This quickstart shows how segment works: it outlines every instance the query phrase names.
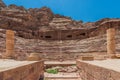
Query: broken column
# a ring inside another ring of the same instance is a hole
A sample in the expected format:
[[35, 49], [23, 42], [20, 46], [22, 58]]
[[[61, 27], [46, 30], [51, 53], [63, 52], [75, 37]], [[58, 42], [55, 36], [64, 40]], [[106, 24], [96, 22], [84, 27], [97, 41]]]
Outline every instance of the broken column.
[[41, 60], [40, 55], [39, 53], [31, 53], [30, 56], [28, 56], [27, 60], [30, 61], [37, 61]]
[[4, 58], [10, 59], [14, 58], [14, 31], [10, 30], [7, 30], [6, 33], [6, 55], [5, 53]]
[[115, 28], [110, 28], [108, 29], [107, 30], [107, 53], [110, 58], [114, 58], [115, 56]]

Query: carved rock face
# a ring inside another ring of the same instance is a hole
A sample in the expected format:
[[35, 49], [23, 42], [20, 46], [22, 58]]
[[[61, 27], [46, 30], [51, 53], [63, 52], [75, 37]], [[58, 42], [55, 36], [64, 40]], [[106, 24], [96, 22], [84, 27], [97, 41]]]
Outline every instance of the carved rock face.
[[0, 8], [3, 8], [7, 6], [2, 2], [4, 1], [0, 0]]
[[[35, 38], [39, 39], [47, 37], [46, 39], [50, 39], [50, 37], [54, 36], [54, 40], [56, 39], [60, 39], [59, 36], [63, 38], [61, 39], [64, 39], [64, 37], [68, 37], [68, 39], [82, 39], [95, 36], [98, 35], [100, 35], [104, 33], [106, 29], [105, 26], [101, 25], [104, 26], [100, 28], [96, 27], [98, 26], [102, 23], [110, 20], [109, 18], [103, 19], [99, 21], [96, 22], [82, 23], [82, 21], [75, 21], [68, 17], [62, 16], [58, 14], [54, 14], [49, 8], [46, 7], [38, 8], [31, 9], [33, 8], [27, 9], [26, 9], [23, 7], [22, 6], [10, 5], [7, 7], [6, 6], [3, 2], [4, 1], [0, 0], [0, 28], [5, 29], [11, 29], [16, 31], [16, 34], [17, 36], [29, 39], [35, 39]], [[66, 30], [62, 32], [65, 33], [67, 34], [62, 34], [58, 33], [61, 32], [60, 30]], [[76, 31], [72, 33], [73, 28]], [[82, 36], [79, 38], [74, 38], [78, 36]], [[49, 31], [53, 31], [54, 32], [49, 32]], [[40, 35], [43, 34], [45, 35]], [[80, 31], [77, 31], [78, 30]], [[44, 33], [45, 32], [47, 33]], [[81, 35], [82, 34], [84, 35]]]

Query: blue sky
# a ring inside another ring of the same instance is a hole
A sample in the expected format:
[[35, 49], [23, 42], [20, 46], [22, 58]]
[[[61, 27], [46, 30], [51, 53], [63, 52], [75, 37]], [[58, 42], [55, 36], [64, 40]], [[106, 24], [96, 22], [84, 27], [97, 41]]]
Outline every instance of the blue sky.
[[59, 14], [63, 15], [68, 16], [75, 20], [83, 20], [85, 22], [91, 22], [96, 21], [103, 18], [120, 18], [120, 0], [3, 0], [7, 5], [11, 4], [15, 4], [19, 6], [24, 6], [26, 8], [40, 8], [44, 6], [46, 6], [52, 9], [52, 10], [55, 14]]

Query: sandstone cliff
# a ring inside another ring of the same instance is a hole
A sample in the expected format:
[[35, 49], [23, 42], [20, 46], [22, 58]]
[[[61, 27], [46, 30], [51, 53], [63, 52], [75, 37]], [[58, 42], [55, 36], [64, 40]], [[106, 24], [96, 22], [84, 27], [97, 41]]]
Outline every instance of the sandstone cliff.
[[[120, 36], [119, 38], [120, 32], [119, 33], [120, 27], [120, 19], [111, 19], [107, 18], [94, 22], [83, 23], [82, 21], [76, 21], [71, 19], [71, 18], [59, 15], [60, 14], [54, 14], [49, 8], [45, 7], [38, 9], [39, 8], [31, 9], [25, 9], [25, 8], [21, 6], [11, 5], [7, 6], [0, 0], [0, 50], [1, 54], [4, 54], [5, 52], [5, 40], [6, 36], [5, 33], [6, 29], [9, 29], [14, 30], [16, 35], [15, 40], [15, 51], [17, 59], [23, 60], [27, 56], [31, 53], [35, 52], [40, 53], [43, 58], [50, 59], [62, 59], [60, 58], [67, 59], [74, 59], [76, 58], [83, 53], [83, 54], [88, 53], [98, 53], [102, 54], [106, 53], [106, 38], [104, 32], [105, 34], [108, 25], [104, 24], [107, 20], [108, 22], [106, 23], [116, 27], [117, 31], [116, 41], [117, 47], [117, 52], [120, 52], [119, 48]], [[54, 58], [53, 56], [54, 54]]]
[[[11, 29], [16, 31], [16, 34], [17, 36], [29, 39], [48, 39], [53, 40], [58, 39], [82, 39], [102, 34], [104, 33], [100, 33], [100, 30], [94, 31], [94, 29], [102, 23], [106, 21], [112, 20], [108, 18], [95, 22], [83, 23], [81, 22], [83, 21], [76, 21], [71, 19], [71, 18], [59, 15], [60, 14], [54, 14], [49, 8], [45, 7], [39, 8], [41, 9], [36, 8], [32, 9], [33, 8], [27, 9], [23, 8], [25, 7], [20, 6], [12, 5], [14, 4], [7, 6], [5, 5], [2, 0], [0, 0], [0, 28], [5, 29]], [[63, 38], [56, 38], [57, 36], [61, 36]], [[62, 33], [67, 32], [70, 34], [62, 34]], [[69, 30], [76, 30], [75, 32], [71, 31]], [[76, 35], [71, 35], [74, 33]], [[60, 32], [62, 35], [59, 35]], [[91, 33], [86, 33], [86, 32], [90, 32]], [[54, 34], [58, 34], [58, 35], [54, 35]], [[50, 37], [54, 37], [52, 38], [50, 39]], [[49, 32], [50, 31], [51, 31], [53, 32]], [[47, 35], [42, 35], [45, 34]], [[51, 33], [51, 35], [49, 34]], [[104, 29], [103, 30], [104, 32]], [[77, 31], [78, 30], [80, 31]], [[82, 33], [79, 33], [80, 32]]]
[[0, 0], [0, 9], [7, 7], [6, 6], [3, 2], [4, 1]]

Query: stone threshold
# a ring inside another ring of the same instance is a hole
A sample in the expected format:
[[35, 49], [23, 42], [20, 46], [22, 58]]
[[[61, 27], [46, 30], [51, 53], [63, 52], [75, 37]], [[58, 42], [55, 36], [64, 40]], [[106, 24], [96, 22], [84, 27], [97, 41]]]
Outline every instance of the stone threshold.
[[64, 73], [60, 72], [62, 73], [59, 72], [58, 74], [50, 74], [45, 72], [44, 75], [46, 79], [76, 79], [80, 78], [80, 77], [79, 73], [74, 73], [76, 72], [72, 73]]
[[46, 61], [43, 63], [47, 66], [66, 66], [75, 65], [76, 63], [76, 61]]

